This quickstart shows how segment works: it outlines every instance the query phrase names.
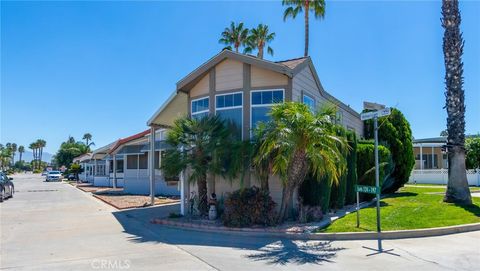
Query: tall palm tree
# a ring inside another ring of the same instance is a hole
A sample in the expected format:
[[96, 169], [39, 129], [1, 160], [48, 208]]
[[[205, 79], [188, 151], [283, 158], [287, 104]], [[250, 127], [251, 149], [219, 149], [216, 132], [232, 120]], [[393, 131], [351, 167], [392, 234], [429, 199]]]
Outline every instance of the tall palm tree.
[[[180, 118], [176, 120], [173, 127], [167, 135], [167, 142], [174, 148], [166, 153], [165, 159], [162, 159], [162, 168], [167, 176], [172, 177], [177, 176], [180, 172], [188, 167], [190, 171], [189, 181], [196, 182], [198, 190], [198, 209], [201, 215], [206, 215], [208, 211], [207, 200], [207, 174], [222, 174], [230, 168], [224, 164], [225, 158], [223, 154], [227, 152], [231, 145], [230, 143], [234, 136], [219, 116], [207, 116], [201, 119]], [[183, 153], [178, 149], [183, 146]]]
[[43, 149], [46, 145], [46, 141], [42, 139], [38, 139], [36, 142], [37, 144], [38, 150], [39, 148], [39, 156], [38, 154], [39, 160], [39, 167], [42, 161], [43, 151]]
[[267, 47], [267, 53], [273, 56], [273, 49], [269, 46], [267, 46], [268, 43], [272, 42], [275, 37], [275, 33], [269, 33], [269, 29], [267, 25], [259, 24], [256, 28], [250, 29], [250, 33], [247, 40], [247, 46], [245, 49], [245, 53], [249, 53], [258, 48], [257, 58], [263, 59], [264, 55], [264, 49], [266, 45]]
[[19, 156], [19, 160], [21, 163], [22, 159], [22, 156], [25, 151], [25, 147], [22, 145], [21, 144], [18, 148]]
[[445, 70], [445, 82], [446, 86], [445, 90], [447, 118], [447, 130], [448, 134], [447, 139], [449, 170], [448, 168], [448, 183], [444, 201], [468, 204], [472, 202], [466, 175], [465, 154], [465, 111], [463, 83], [463, 66], [462, 59], [464, 42], [460, 29], [461, 17], [458, 5], [458, 0], [442, 0], [442, 27], [444, 28], [443, 47]]
[[226, 49], [232, 49], [232, 45], [234, 46], [233, 47], [238, 54], [239, 50], [239, 47], [245, 45], [247, 41], [248, 35], [249, 30], [243, 26], [243, 22], [240, 22], [237, 26], [232, 20], [230, 27], [230, 28], [226, 27], [222, 33], [221, 32], [221, 37], [218, 42], [227, 45]]
[[335, 109], [320, 109], [317, 113], [313, 113], [304, 103], [288, 102], [273, 107], [271, 111], [271, 125], [269, 125], [257, 159], [272, 159], [272, 173], [280, 176], [283, 182], [282, 200], [278, 217], [278, 222], [283, 222], [287, 215], [294, 191], [300, 187], [309, 171], [313, 172], [319, 181], [323, 176], [329, 176], [334, 182], [338, 182], [339, 177], [346, 168], [346, 161], [342, 154], [347, 147], [345, 138], [336, 135], [335, 126], [331, 121], [335, 116]]
[[93, 136], [89, 133], [86, 133], [84, 134], [82, 139], [86, 141], [86, 145], [89, 146], [91, 145], [89, 144], [95, 145], [92, 141], [91, 143], [92, 137]]
[[17, 145], [16, 143], [12, 143], [11, 145], [12, 159], [12, 167], [15, 163], [15, 155], [17, 151]]
[[305, 30], [305, 46], [304, 57], [308, 56], [309, 40], [309, 13], [311, 10], [316, 18], [323, 18], [325, 14], [325, 0], [283, 0], [282, 4], [289, 7], [284, 11], [284, 21], [289, 17], [295, 19], [298, 14], [303, 11], [304, 12]]

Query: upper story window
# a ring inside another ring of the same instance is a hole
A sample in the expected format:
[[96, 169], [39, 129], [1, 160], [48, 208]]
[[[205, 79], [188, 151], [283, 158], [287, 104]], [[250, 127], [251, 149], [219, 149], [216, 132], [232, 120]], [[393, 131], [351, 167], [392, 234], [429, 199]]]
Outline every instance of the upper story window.
[[314, 112], [315, 110], [315, 100], [311, 97], [307, 95], [303, 95], [303, 103], [308, 106], [311, 111]]
[[336, 116], [335, 123], [341, 125], [343, 124], [343, 112], [339, 110], [336, 112]]
[[209, 112], [209, 98], [207, 97], [205, 98], [204, 98], [193, 100], [191, 102], [191, 117], [197, 119], [207, 116]]
[[236, 130], [238, 130], [238, 134], [240, 139], [242, 137], [243, 115], [243, 92], [236, 92], [238, 93], [233, 93], [216, 95], [216, 114], [219, 115], [223, 119], [229, 122], [234, 125]]
[[251, 129], [255, 128], [258, 122], [266, 122], [270, 120], [270, 116], [268, 115], [273, 105], [279, 103], [284, 103], [284, 89], [277, 89], [275, 90], [265, 90], [251, 91]]

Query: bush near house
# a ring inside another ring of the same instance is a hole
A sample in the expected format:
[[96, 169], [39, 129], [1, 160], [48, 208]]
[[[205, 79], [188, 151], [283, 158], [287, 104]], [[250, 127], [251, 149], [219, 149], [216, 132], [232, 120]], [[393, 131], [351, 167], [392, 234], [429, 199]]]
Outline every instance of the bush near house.
[[465, 142], [466, 152], [466, 165], [467, 169], [479, 169], [480, 167], [480, 134], [479, 136], [466, 138]]
[[[375, 186], [375, 180], [374, 143], [367, 141], [360, 141], [357, 146], [357, 164], [358, 184], [362, 185]], [[386, 177], [391, 173], [392, 169], [391, 160], [392, 162], [390, 150], [384, 146], [379, 145], [378, 148], [380, 169], [379, 167], [379, 176], [380, 186], [382, 186]], [[359, 195], [361, 200], [369, 200], [375, 197], [372, 195], [363, 193]]]
[[356, 197], [355, 186], [357, 183], [358, 178], [357, 169], [357, 142], [356, 133], [350, 130], [347, 134], [347, 139], [350, 149], [350, 151], [347, 157], [347, 179], [345, 199], [345, 204], [347, 205], [352, 204], [356, 202]]
[[267, 191], [262, 190], [254, 186], [253, 187], [241, 189], [228, 194], [225, 198], [224, 203], [224, 210], [222, 219], [225, 226], [234, 227], [246, 227], [254, 225], [270, 226], [275, 224], [276, 214], [274, 210], [276, 205]]
[[[392, 108], [391, 115], [389, 116], [379, 118], [379, 141], [382, 145], [387, 146], [391, 153], [394, 167], [391, 175], [385, 182], [382, 188], [382, 193], [392, 193], [396, 191], [406, 183], [408, 182], [411, 172], [414, 167], [415, 163], [413, 152], [412, 134], [409, 122], [405, 118], [403, 114], [398, 109]], [[367, 120], [364, 125], [365, 131], [364, 135], [366, 139], [374, 139], [373, 120]]]

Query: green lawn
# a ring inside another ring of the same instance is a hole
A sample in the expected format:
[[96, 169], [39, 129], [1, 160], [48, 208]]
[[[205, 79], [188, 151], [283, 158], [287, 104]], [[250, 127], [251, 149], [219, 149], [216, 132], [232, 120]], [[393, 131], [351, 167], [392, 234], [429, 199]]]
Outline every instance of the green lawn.
[[[480, 222], [480, 198], [476, 197], [472, 197], [474, 204], [470, 206], [464, 206], [446, 203], [442, 202], [445, 187], [431, 187], [425, 188], [412, 186], [408, 186], [401, 189], [396, 193], [389, 197], [381, 200], [381, 222], [383, 231], [428, 228]], [[337, 220], [326, 228], [318, 231], [321, 232], [347, 232], [376, 231], [376, 209], [374, 206], [360, 210], [360, 228], [356, 228], [356, 213], [352, 213], [342, 218]], [[479, 191], [479, 188], [471, 188], [471, 191]]]

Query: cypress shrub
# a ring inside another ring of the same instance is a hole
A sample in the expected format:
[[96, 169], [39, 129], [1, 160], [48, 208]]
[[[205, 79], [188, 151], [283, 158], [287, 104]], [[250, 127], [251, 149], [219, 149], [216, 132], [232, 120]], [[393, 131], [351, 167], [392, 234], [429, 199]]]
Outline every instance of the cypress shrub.
[[[413, 152], [412, 133], [409, 123], [398, 109], [392, 108], [391, 116], [388, 116], [379, 118], [379, 140], [381, 144], [387, 146], [391, 152], [392, 160], [394, 165], [392, 174], [389, 177], [382, 188], [382, 193], [393, 193], [409, 181], [410, 174], [415, 164]], [[373, 120], [366, 121], [364, 126], [365, 130], [365, 138], [369, 139], [373, 139], [374, 135], [373, 126]]]
[[331, 179], [327, 177], [323, 177], [320, 181], [310, 172], [306, 177], [299, 190], [299, 194], [303, 201], [303, 205], [316, 206], [321, 206], [322, 210], [324, 213], [328, 212], [329, 207], [331, 190], [332, 186], [331, 183]]
[[[367, 142], [359, 142], [357, 146], [357, 164], [358, 184], [362, 185], [375, 186], [375, 165], [374, 144]], [[380, 188], [383, 185], [385, 177], [390, 174], [391, 170], [391, 154], [388, 148], [384, 146], [379, 145], [378, 149], [379, 155], [379, 161], [380, 165], [379, 172], [379, 176]], [[375, 197], [374, 195], [370, 194], [360, 193], [360, 200], [369, 200]]]
[[356, 202], [356, 197], [355, 186], [357, 183], [357, 140], [355, 132], [349, 131], [347, 134], [347, 139], [349, 144], [350, 150], [349, 154], [347, 156], [347, 178], [346, 183], [345, 200], [345, 204], [348, 205], [352, 204]]

